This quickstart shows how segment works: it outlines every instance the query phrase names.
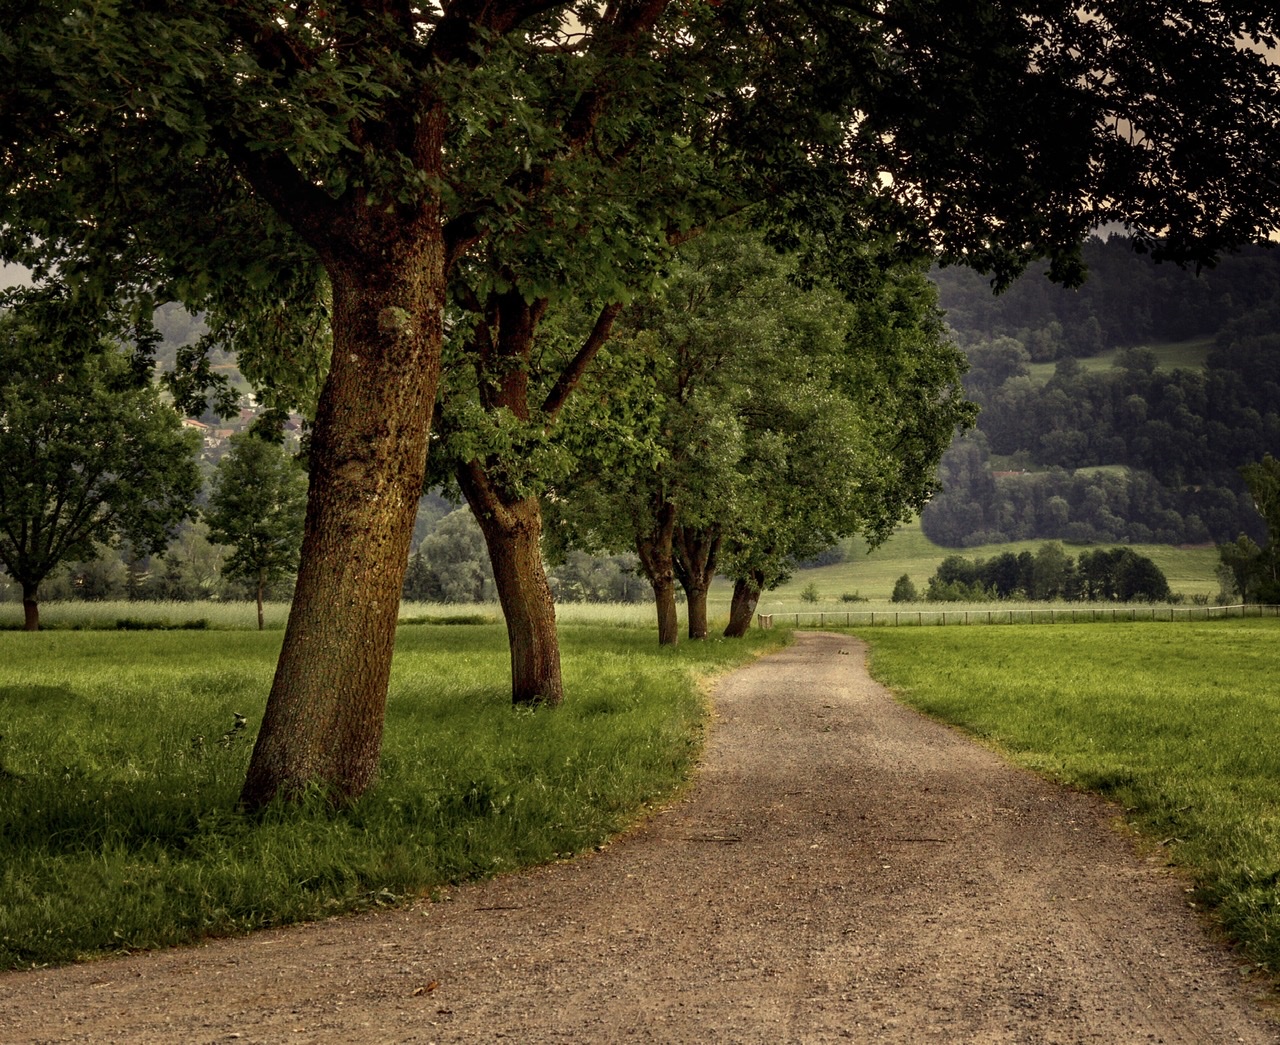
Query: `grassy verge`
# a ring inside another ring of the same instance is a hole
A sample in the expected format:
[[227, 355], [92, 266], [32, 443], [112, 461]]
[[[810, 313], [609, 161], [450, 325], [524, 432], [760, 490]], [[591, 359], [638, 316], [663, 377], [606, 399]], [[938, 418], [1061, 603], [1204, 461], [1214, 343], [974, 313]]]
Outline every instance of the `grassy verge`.
[[696, 675], [726, 669], [778, 639], [756, 631], [744, 642], [713, 641], [660, 650], [648, 632], [618, 627], [568, 626], [563, 633], [567, 704], [557, 712], [516, 712], [509, 704], [509, 654], [501, 625], [401, 628], [389, 699], [383, 765], [378, 786], [352, 809], [336, 813], [322, 806], [275, 810], [256, 820], [233, 810], [279, 647], [280, 632], [217, 631], [54, 632], [0, 635], [0, 967], [22, 967], [227, 934], [397, 901], [447, 884], [565, 855], [596, 845], [681, 786], [697, 754], [704, 710]]
[[1185, 624], [1058, 625], [1051, 629], [1016, 626], [997, 628], [879, 629], [863, 632], [872, 646], [872, 672], [912, 705], [991, 742], [1018, 762], [1069, 784], [1102, 793], [1123, 807], [1127, 818], [1195, 877], [1198, 902], [1212, 906], [1226, 931], [1252, 959], [1274, 974], [1280, 973], [1280, 787], [1280, 661], [1275, 657], [1280, 621], [1265, 619]]

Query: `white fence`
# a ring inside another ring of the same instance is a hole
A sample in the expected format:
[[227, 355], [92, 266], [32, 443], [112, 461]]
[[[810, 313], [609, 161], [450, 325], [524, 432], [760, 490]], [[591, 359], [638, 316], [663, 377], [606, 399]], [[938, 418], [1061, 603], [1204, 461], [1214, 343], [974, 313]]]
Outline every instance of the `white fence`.
[[1230, 606], [1104, 606], [1092, 605], [1046, 608], [995, 607], [982, 609], [807, 611], [757, 615], [760, 628], [771, 628], [778, 624], [799, 626], [914, 626], [937, 625], [1068, 623], [1099, 621], [1145, 621], [1206, 620], [1249, 617], [1280, 616], [1280, 605], [1241, 604]]

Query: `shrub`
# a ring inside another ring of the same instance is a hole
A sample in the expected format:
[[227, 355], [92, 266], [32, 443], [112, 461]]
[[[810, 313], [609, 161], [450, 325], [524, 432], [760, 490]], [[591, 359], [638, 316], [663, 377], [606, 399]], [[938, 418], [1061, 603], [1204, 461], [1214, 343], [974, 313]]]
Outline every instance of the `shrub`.
[[891, 601], [895, 603], [912, 602], [916, 601], [918, 597], [917, 591], [909, 576], [904, 573], [895, 583], [891, 597]]

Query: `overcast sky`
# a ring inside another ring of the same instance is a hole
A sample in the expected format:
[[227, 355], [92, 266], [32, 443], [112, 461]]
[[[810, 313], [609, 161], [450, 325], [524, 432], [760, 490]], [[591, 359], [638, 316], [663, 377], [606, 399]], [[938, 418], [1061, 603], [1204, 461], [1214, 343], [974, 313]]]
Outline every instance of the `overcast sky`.
[[26, 284], [28, 274], [25, 268], [0, 263], [0, 289]]

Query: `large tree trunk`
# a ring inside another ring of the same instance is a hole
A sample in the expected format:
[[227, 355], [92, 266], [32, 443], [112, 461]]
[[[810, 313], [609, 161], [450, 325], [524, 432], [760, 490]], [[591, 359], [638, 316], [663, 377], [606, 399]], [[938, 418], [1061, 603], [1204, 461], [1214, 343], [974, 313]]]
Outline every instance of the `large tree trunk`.
[[507, 625], [511, 660], [512, 699], [514, 704], [556, 706], [564, 699], [554, 605], [541, 554], [541, 507], [537, 497], [505, 497], [478, 463], [472, 462], [457, 469], [458, 481], [486, 539], [498, 595]]
[[746, 577], [736, 578], [732, 599], [729, 623], [724, 632], [724, 637], [735, 638], [742, 638], [750, 628], [763, 584], [763, 573], [754, 571]]
[[676, 576], [686, 594], [689, 638], [693, 640], [705, 639], [708, 633], [707, 618], [707, 597], [709, 588], [715, 574], [721, 539], [716, 526], [702, 528], [677, 526], [673, 534], [674, 567]]
[[354, 799], [370, 785], [376, 773], [401, 589], [425, 465], [429, 427], [439, 378], [444, 278], [444, 250], [438, 224], [424, 222], [414, 235], [383, 243], [377, 265], [327, 263], [333, 288], [333, 352], [312, 435], [310, 485], [300, 569], [276, 674], [240, 801], [248, 808], [260, 807], [278, 796], [293, 799], [316, 787], [338, 802]]
[[661, 499], [655, 508], [650, 531], [636, 535], [636, 549], [643, 569], [654, 591], [658, 628], [659, 645], [677, 645], [679, 638], [679, 631], [675, 600], [675, 582], [673, 540], [676, 513], [675, 505]]
[[34, 632], [40, 630], [38, 598], [38, 584], [31, 584], [24, 581], [22, 585], [22, 601], [24, 613], [24, 631]]

